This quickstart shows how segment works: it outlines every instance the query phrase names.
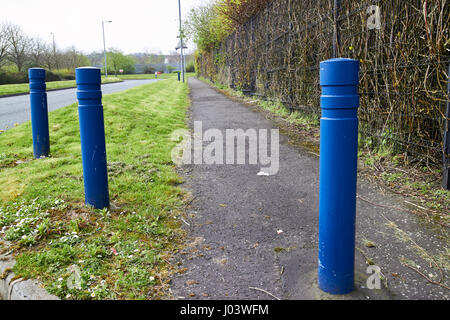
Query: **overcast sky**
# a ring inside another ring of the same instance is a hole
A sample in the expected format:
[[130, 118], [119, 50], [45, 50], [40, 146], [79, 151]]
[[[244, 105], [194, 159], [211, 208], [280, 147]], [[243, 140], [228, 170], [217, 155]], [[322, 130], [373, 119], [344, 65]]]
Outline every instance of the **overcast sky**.
[[[112, 20], [112, 23], [105, 23], [106, 47], [118, 48], [127, 53], [150, 51], [168, 53], [173, 51], [178, 41], [177, 37], [179, 24], [178, 17], [178, 0], [39, 0], [0, 0], [0, 22], [10, 22], [20, 25], [26, 33], [32, 36], [37, 36], [50, 43], [52, 39], [51, 33], [54, 33], [57, 47], [63, 49], [73, 45], [84, 53], [103, 50], [102, 20]], [[190, 9], [211, 0], [181, 0], [182, 16], [185, 16]]]

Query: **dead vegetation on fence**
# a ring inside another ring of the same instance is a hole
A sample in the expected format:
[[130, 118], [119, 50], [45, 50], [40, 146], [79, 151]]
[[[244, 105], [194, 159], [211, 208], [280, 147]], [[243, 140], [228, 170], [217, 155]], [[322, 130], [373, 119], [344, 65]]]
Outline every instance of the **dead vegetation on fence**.
[[[375, 148], [381, 145], [389, 146], [394, 154], [404, 154], [407, 162], [441, 166], [442, 162], [446, 103], [448, 99], [447, 84], [450, 59], [450, 12], [447, 0], [374, 0], [365, 2], [360, 0], [342, 0], [336, 24], [334, 19], [333, 0], [276, 0], [258, 2], [259, 13], [233, 20], [233, 32], [218, 45], [197, 55], [197, 71], [200, 75], [265, 99], [278, 101], [288, 108], [319, 116], [320, 110], [319, 62], [332, 57], [334, 27], [338, 34], [337, 52], [339, 56], [357, 59], [361, 61], [360, 86], [361, 103], [360, 114], [360, 141], [366, 146]], [[379, 6], [381, 29], [368, 29], [367, 22], [375, 13], [373, 5]]]

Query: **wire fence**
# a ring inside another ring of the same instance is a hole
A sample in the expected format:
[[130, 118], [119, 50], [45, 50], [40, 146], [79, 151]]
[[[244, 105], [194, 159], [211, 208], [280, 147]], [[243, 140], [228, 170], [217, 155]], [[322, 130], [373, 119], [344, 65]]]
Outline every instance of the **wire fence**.
[[423, 162], [431, 166], [441, 165], [444, 149], [444, 129], [449, 119], [445, 114], [449, 93], [447, 89], [448, 69], [450, 62], [450, 12], [447, 0], [374, 0], [370, 1], [352, 0], [273, 0], [267, 7], [238, 28], [214, 51], [197, 56], [198, 73], [203, 76], [238, 89], [246, 93], [282, 103], [289, 109], [320, 117], [319, 63], [336, 55], [361, 60], [360, 81], [361, 106], [359, 110], [360, 135], [366, 145], [390, 145], [395, 153], [402, 153], [411, 162]]

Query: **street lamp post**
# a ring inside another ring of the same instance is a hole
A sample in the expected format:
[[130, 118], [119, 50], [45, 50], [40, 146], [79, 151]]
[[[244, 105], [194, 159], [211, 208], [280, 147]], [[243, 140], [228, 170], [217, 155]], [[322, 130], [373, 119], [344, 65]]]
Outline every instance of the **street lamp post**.
[[[175, 49], [176, 50], [180, 49], [180, 66], [182, 70], [180, 71], [184, 72], [185, 70], [185, 55], [184, 55], [182, 50], [187, 49], [187, 45], [186, 47], [182, 42], [182, 40], [180, 36], [180, 40], [178, 44]], [[184, 76], [183, 78], [183, 83], [184, 81]]]
[[182, 80], [184, 83], [185, 74], [184, 67], [184, 63], [183, 44], [183, 39], [182, 30], [181, 11], [181, 7], [180, 0], [178, 0], [179, 12], [179, 20], [180, 44], [181, 63], [182, 75]]
[[106, 50], [105, 35], [104, 24], [105, 22], [110, 23], [113, 21], [109, 20], [107, 21], [102, 21], [103, 40], [104, 48], [104, 52], [105, 68], [105, 78], [107, 78], [107, 59]]

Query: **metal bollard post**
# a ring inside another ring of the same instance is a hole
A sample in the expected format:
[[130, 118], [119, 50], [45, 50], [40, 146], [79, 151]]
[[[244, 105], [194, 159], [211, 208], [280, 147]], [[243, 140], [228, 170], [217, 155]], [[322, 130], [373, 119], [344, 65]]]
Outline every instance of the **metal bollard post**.
[[41, 68], [30, 68], [28, 71], [29, 79], [30, 95], [31, 113], [32, 131], [33, 149], [34, 157], [37, 159], [48, 156], [50, 152], [49, 132], [47, 99], [45, 77], [45, 70]]
[[320, 179], [319, 214], [319, 245], [318, 268], [318, 287], [325, 292], [333, 294], [345, 294], [351, 292], [354, 286], [355, 230], [357, 170], [358, 126], [357, 110], [359, 106], [358, 86], [359, 80], [359, 61], [350, 59], [340, 58], [320, 62], [320, 84], [322, 88], [321, 104], [322, 116], [320, 123]]
[[99, 209], [109, 207], [109, 200], [105, 138], [104, 121], [102, 101], [101, 82], [101, 73], [99, 68], [85, 67], [76, 69], [77, 96], [79, 103], [78, 107], [80, 130], [85, 196], [85, 203]]
[[180, 72], [177, 72], [178, 77], [178, 81], [180, 81]]

